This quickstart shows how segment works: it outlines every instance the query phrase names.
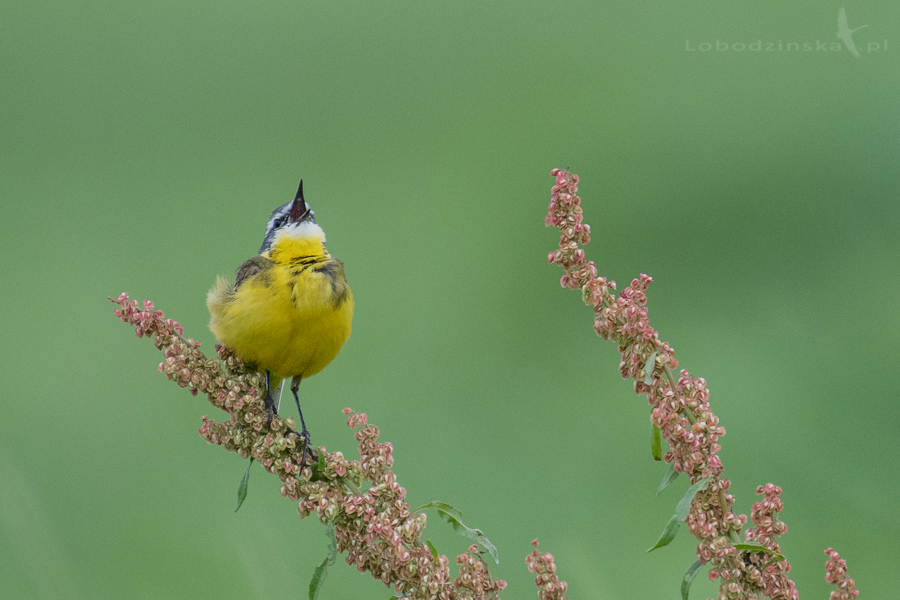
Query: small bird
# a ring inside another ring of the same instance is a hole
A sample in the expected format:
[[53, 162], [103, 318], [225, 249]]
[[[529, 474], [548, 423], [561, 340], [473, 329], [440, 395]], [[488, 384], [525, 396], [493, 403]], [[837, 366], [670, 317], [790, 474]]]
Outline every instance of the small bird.
[[301, 380], [320, 372], [337, 356], [351, 333], [354, 300], [345, 276], [343, 262], [331, 256], [325, 248], [325, 233], [315, 221], [315, 213], [303, 198], [303, 184], [301, 180], [295, 199], [280, 206], [272, 212], [259, 254], [245, 261], [237, 270], [234, 284], [220, 276], [206, 298], [211, 318], [209, 328], [221, 342], [234, 350], [245, 363], [266, 374], [266, 391], [265, 404], [271, 420], [276, 410], [271, 390], [278, 387], [283, 379], [291, 378], [291, 390], [296, 401], [302, 427], [301, 435], [309, 447], [309, 435], [300, 406], [298, 391]]

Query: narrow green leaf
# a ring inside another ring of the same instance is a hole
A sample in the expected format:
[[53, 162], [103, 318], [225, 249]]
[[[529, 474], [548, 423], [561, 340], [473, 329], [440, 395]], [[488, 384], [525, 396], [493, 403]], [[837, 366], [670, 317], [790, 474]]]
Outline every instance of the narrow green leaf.
[[455, 531], [463, 536], [473, 540], [484, 548], [490, 554], [497, 564], [499, 564], [499, 560], [497, 548], [486, 538], [481, 530], [468, 527], [461, 522], [458, 517], [448, 512], [438, 509], [438, 515], [452, 526]]
[[700, 491], [705, 490], [712, 477], [712, 475], [699, 481], [689, 488], [685, 495], [676, 506], [676, 510], [656, 544], [651, 548], [647, 552], [666, 546], [674, 539], [681, 523], [685, 521], [689, 512], [691, 504], [696, 494]]
[[771, 557], [760, 569], [763, 570], [772, 564], [781, 560], [785, 560], [783, 555], [771, 549], [764, 546], [758, 542], [750, 540], [742, 543], [736, 544], [734, 546], [738, 551], [742, 552], [759, 553], [769, 555]]
[[662, 461], [661, 435], [661, 430], [654, 424], [651, 431], [651, 452], [652, 456], [655, 461]]
[[661, 483], [657, 492], [657, 496], [676, 479], [681, 474], [674, 470], [674, 465], [670, 465], [668, 470]]
[[654, 351], [648, 358], [646, 362], [644, 367], [645, 373], [645, 377], [643, 383], [646, 385], [652, 385], [653, 381], [652, 377], [652, 373], [655, 365], [655, 361], [658, 353], [658, 351]]
[[430, 549], [434, 558], [435, 562], [438, 562], [439, 554], [436, 548], [430, 540], [426, 540], [426, 544]]
[[687, 571], [684, 576], [681, 586], [681, 592], [682, 600], [689, 600], [689, 590], [692, 583], [702, 565], [696, 560]]
[[760, 570], [764, 571], [767, 567], [777, 562], [785, 560], [785, 557], [781, 553], [777, 554], [774, 554], [771, 559], [764, 564]]
[[315, 568], [314, 573], [309, 585], [309, 596], [310, 600], [316, 600], [321, 586], [324, 582], [327, 575], [327, 568], [324, 564], [320, 564]]
[[327, 576], [327, 569], [335, 564], [337, 553], [337, 548], [334, 525], [328, 525], [326, 534], [330, 539], [328, 549], [328, 554], [324, 560], [317, 566], [309, 585], [309, 600], [316, 600], [320, 590]]
[[324, 475], [326, 467], [325, 460], [323, 455], [320, 451], [316, 463], [307, 463], [307, 465], [311, 470], [311, 476], [310, 481], [316, 482], [319, 481], [327, 481], [331, 480]]
[[713, 476], [710, 475], [691, 486], [682, 499], [681, 499], [676, 507], [676, 515], [680, 521], [684, 521], [688, 515], [692, 501], [697, 493], [706, 489]]
[[412, 513], [420, 512], [425, 509], [432, 508], [446, 512], [458, 518], [462, 518], [462, 512], [451, 505], [447, 503], [439, 501], [432, 501], [413, 510]]
[[490, 554], [497, 564], [499, 564], [499, 560], [497, 548], [486, 538], [481, 530], [467, 527], [461, 521], [462, 512], [451, 505], [440, 501], [434, 501], [419, 507], [412, 511], [414, 513], [430, 508], [436, 509], [440, 517], [451, 525], [456, 532], [463, 536], [473, 540], [484, 548]]
[[755, 552], [769, 554], [775, 554], [775, 551], [766, 547], [758, 542], [750, 540], [742, 543], [734, 544], [735, 548], [740, 551]]
[[651, 548], [646, 551], [649, 552], [667, 545], [673, 541], [677, 534], [678, 529], [681, 523], [673, 516], [667, 524], [667, 525], [656, 544]]
[[251, 457], [247, 468], [239, 484], [238, 493], [238, 500], [235, 512], [239, 510], [247, 496], [250, 468], [255, 460]]

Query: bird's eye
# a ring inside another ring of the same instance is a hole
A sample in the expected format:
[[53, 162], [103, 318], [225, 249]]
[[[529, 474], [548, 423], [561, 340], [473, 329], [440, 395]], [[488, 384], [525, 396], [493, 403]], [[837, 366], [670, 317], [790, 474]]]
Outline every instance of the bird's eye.
[[277, 218], [274, 222], [274, 226], [275, 228], [279, 228], [285, 223], [286, 219], [286, 217], [282, 216]]

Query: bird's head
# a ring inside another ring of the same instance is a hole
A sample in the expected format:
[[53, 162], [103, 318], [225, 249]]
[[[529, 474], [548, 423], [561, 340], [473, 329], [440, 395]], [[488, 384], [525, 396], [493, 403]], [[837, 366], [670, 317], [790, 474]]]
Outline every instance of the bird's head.
[[316, 224], [314, 211], [305, 201], [303, 197], [303, 183], [301, 179], [295, 199], [280, 206], [273, 211], [267, 225], [265, 236], [260, 251], [260, 255], [270, 250], [278, 238], [283, 236], [300, 237], [320, 237], [323, 244], [326, 238], [320, 226]]

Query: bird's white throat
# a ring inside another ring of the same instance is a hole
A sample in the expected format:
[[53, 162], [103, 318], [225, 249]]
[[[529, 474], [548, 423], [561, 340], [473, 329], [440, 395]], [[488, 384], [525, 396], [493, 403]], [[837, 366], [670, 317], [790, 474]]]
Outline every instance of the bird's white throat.
[[327, 238], [322, 228], [316, 223], [309, 221], [302, 221], [302, 222], [290, 224], [276, 231], [274, 239], [275, 245], [281, 238], [307, 238], [320, 239], [324, 244]]

